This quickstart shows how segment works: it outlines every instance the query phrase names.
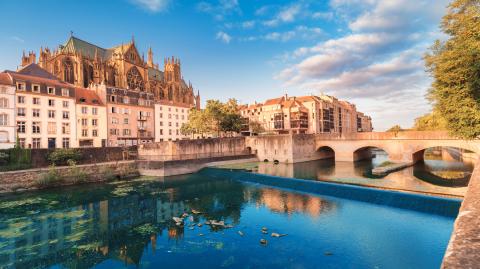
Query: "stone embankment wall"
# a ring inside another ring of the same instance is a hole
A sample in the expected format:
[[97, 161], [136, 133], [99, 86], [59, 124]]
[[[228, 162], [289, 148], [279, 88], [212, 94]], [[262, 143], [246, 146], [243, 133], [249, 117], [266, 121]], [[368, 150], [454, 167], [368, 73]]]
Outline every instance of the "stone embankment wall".
[[480, 264], [480, 161], [477, 161], [474, 172], [471, 177], [467, 192], [463, 201], [457, 218], [454, 225], [454, 229], [452, 233], [448, 247], [446, 251], [442, 265], [442, 268], [478, 268]]
[[231, 138], [222, 138], [200, 139], [189, 140], [169, 141], [160, 142], [142, 145], [138, 146], [138, 156], [140, 160], [183, 160], [205, 158], [251, 154], [245, 145], [245, 137], [233, 137]]
[[[139, 175], [135, 161], [121, 161], [117, 162], [112, 162], [96, 164], [80, 165], [72, 167], [69, 166], [63, 167], [32, 169], [18, 171], [4, 172], [0, 173], [0, 193], [4, 193], [38, 189], [85, 183], [100, 182], [104, 181], [134, 177]], [[47, 185], [40, 183], [42, 178], [49, 173], [54, 173], [56, 178]]]

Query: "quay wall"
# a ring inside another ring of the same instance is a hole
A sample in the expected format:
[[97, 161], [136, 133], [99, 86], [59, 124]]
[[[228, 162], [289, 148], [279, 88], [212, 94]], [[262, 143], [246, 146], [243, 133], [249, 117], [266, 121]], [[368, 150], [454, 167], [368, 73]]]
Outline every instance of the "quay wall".
[[476, 164], [475, 169], [471, 177], [465, 197], [463, 201], [457, 218], [455, 221], [454, 228], [442, 264], [442, 268], [477, 268], [480, 264], [480, 159]]
[[[24, 170], [5, 172], [0, 173], [0, 193], [16, 192], [62, 186], [85, 183], [100, 182], [110, 180], [121, 179], [139, 176], [135, 161], [121, 161], [117, 162], [110, 162], [95, 164], [78, 165], [74, 167], [69, 166], [50, 168], [40, 168]], [[54, 171], [57, 179], [49, 183], [48, 185], [40, 183], [42, 178]]]

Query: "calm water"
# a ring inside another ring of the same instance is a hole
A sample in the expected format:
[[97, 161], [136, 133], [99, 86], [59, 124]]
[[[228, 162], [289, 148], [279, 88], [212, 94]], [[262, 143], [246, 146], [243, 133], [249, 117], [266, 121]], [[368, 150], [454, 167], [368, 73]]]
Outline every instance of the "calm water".
[[[423, 162], [399, 171], [391, 173], [383, 177], [376, 177], [371, 174], [371, 169], [388, 160], [388, 156], [382, 151], [377, 151], [373, 159], [353, 163], [351, 162], [336, 162], [332, 159], [292, 164], [278, 164], [258, 162], [259, 163], [248, 163], [222, 166], [223, 168], [246, 169], [256, 173], [266, 174], [278, 176], [329, 181], [379, 187], [393, 189], [398, 189], [419, 192], [424, 192], [459, 196], [463, 196], [466, 192], [468, 181], [474, 166], [473, 163], [451, 160], [447, 161], [437, 158], [433, 158], [427, 159]], [[447, 180], [444, 178], [459, 178], [452, 180]]]
[[[342, 199], [297, 193], [279, 189], [226, 180], [213, 180], [197, 174], [187, 176], [173, 177], [163, 180], [140, 179], [132, 182], [118, 182], [101, 185], [88, 185], [0, 198], [0, 268], [439, 268], [452, 229], [454, 218]], [[201, 227], [195, 226], [210, 219], [223, 220], [233, 228], [213, 228], [205, 224]], [[184, 212], [190, 213], [192, 209], [202, 212], [185, 218], [185, 226], [177, 226], [171, 217], [180, 217]], [[268, 231], [287, 235], [276, 239], [261, 232], [262, 227], [267, 227]], [[258, 242], [263, 238], [269, 240], [265, 246]]]

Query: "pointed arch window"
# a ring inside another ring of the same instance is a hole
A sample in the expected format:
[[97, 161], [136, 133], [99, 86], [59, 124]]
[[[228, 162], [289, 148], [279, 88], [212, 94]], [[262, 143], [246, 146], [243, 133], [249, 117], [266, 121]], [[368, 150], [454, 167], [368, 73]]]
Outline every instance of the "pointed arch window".
[[64, 72], [64, 80], [65, 82], [73, 84], [74, 82], [74, 74], [73, 63], [71, 59], [70, 58], [66, 58], [63, 64]]
[[127, 84], [130, 90], [131, 89], [140, 89], [142, 92], [144, 89], [144, 82], [142, 77], [140, 73], [136, 67], [132, 67], [127, 73]]

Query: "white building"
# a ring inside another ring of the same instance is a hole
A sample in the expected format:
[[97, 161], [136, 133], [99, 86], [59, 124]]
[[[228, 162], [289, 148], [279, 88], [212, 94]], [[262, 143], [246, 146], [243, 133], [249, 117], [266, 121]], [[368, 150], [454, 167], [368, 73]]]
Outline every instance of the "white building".
[[76, 105], [77, 127], [77, 138], [79, 147], [103, 147], [107, 146], [107, 114], [106, 107], [102, 102], [94, 90], [85, 89], [83, 88], [75, 88]]
[[10, 71], [5, 71], [13, 78], [13, 84], [16, 88], [16, 117], [17, 133], [22, 147], [31, 148], [61, 148], [78, 147], [76, 139], [76, 119], [75, 92], [73, 86], [62, 82], [58, 80], [52, 75], [35, 64], [31, 64], [16, 72]]
[[182, 135], [180, 130], [183, 123], [187, 123], [188, 119], [189, 111], [191, 107], [188, 105], [166, 101], [156, 103], [154, 107], [155, 118], [155, 142], [167, 141], [171, 141], [189, 138], [188, 136]]
[[14, 147], [16, 140], [16, 136], [15, 111], [15, 88], [12, 81], [11, 77], [5, 73], [1, 73], [0, 76], [0, 149], [10, 148]]

